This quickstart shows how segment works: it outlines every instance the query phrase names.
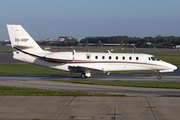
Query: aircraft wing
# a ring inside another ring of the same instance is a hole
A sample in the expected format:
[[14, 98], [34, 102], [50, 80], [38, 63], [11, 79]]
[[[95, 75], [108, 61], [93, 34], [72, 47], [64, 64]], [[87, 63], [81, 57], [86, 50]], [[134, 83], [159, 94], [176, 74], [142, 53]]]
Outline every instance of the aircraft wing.
[[100, 68], [94, 68], [82, 66], [68, 66], [68, 69], [72, 72], [79, 72], [83, 73], [84, 71], [84, 73], [89, 72], [93, 73], [94, 72], [104, 72], [104, 69], [103, 68], [99, 69]]

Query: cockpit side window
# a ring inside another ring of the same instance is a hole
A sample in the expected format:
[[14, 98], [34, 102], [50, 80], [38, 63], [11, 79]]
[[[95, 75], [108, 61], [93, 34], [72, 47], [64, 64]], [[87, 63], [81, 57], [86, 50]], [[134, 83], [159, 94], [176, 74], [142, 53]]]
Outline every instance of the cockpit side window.
[[158, 58], [153, 56], [152, 58], [151, 56], [152, 61], [160, 61], [160, 59], [158, 59]]

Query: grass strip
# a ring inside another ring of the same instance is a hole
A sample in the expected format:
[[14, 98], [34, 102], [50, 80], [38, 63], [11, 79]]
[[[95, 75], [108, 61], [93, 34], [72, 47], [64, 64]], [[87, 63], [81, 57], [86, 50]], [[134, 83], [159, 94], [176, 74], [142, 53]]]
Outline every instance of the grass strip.
[[151, 52], [147, 54], [151, 54], [157, 57], [162, 60], [175, 65], [180, 65], [180, 52]]
[[53, 80], [51, 81], [67, 82], [75, 83], [88, 84], [104, 85], [118, 86], [122, 86], [137, 87], [141, 87], [156, 88], [167, 88], [176, 89], [180, 89], [180, 81], [121, 81], [117, 80], [111, 81], [106, 81], [90, 80]]
[[102, 96], [111, 97], [126, 96], [124, 95], [114, 94], [100, 93], [96, 92], [80, 91], [61, 91], [49, 90], [45, 90], [33, 88], [19, 87], [4, 86], [0, 86], [0, 95], [10, 95], [27, 96]]
[[69, 72], [66, 72], [52, 69], [39, 66], [31, 64], [0, 64], [0, 74], [69, 74]]

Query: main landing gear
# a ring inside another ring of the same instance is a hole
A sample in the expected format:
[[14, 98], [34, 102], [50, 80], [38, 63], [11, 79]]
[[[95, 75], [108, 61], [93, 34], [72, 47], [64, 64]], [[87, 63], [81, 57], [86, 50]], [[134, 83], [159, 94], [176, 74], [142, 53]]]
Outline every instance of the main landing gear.
[[86, 79], [86, 78], [91, 76], [91, 73], [87, 72], [89, 73], [83, 73], [81, 74], [81, 78]]
[[162, 79], [162, 75], [159, 71], [158, 74], [159, 72], [158, 78], [159, 80]]
[[81, 77], [81, 78], [86, 79], [87, 77], [84, 72], [83, 74], [82, 72]]

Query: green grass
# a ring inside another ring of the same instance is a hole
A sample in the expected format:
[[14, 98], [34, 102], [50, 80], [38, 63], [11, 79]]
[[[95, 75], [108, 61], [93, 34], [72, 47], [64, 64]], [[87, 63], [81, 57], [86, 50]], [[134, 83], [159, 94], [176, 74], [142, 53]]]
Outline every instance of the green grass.
[[180, 52], [152, 52], [148, 54], [151, 54], [162, 60], [170, 63], [176, 65], [180, 65]]
[[113, 94], [101, 93], [94, 92], [78, 91], [59, 91], [49, 90], [45, 90], [33, 88], [17, 87], [4, 86], [0, 86], [0, 95], [13, 95], [28, 96], [112, 96], [110, 97], [117, 96], [126, 96], [124, 95]]
[[11, 46], [1, 45], [0, 46], [0, 50], [7, 51], [12, 51], [12, 47]]
[[0, 64], [0, 74], [69, 74], [69, 72], [66, 72], [52, 69], [39, 66], [31, 64]]
[[119, 86], [124, 86], [139, 87], [157, 88], [167, 88], [180, 89], [180, 82], [178, 81], [121, 81], [117, 80], [111, 81], [106, 81], [90, 80], [53, 80], [51, 81], [67, 82], [75, 83], [88, 84], [104, 85]]

